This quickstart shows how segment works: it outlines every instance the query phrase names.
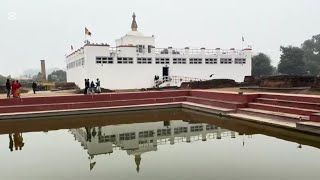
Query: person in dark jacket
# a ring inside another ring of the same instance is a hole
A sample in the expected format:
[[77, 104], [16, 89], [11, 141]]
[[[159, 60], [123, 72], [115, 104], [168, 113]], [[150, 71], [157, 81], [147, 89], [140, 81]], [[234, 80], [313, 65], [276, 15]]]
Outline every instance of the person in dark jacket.
[[88, 94], [88, 90], [90, 85], [89, 79], [85, 79], [85, 86], [84, 93], [85, 95]]
[[92, 81], [90, 85], [90, 90], [91, 94], [94, 94], [95, 92], [95, 83]]
[[35, 95], [36, 93], [37, 87], [37, 83], [34, 81], [32, 84], [32, 88]]
[[7, 79], [6, 86], [7, 98], [10, 98], [11, 90], [11, 86], [10, 81], [11, 80]]

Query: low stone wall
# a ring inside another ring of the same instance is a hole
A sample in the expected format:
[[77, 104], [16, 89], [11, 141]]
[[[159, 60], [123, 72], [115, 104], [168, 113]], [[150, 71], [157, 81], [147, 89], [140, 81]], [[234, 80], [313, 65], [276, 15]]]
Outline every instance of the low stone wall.
[[55, 88], [61, 90], [68, 90], [75, 89], [79, 89], [79, 88], [76, 84], [72, 82], [67, 82], [69, 83], [65, 82], [67, 83], [55, 83]]
[[183, 89], [205, 89], [218, 88], [233, 87], [237, 87], [238, 85], [234, 80], [228, 79], [212, 79], [214, 80], [203, 81], [189, 82], [185, 82], [181, 84], [180, 88]]
[[6, 93], [6, 87], [5, 86], [1, 86], [0, 84], [0, 94], [2, 94]]
[[259, 86], [262, 87], [276, 87], [281, 88], [300, 87], [310, 87], [314, 86], [317, 80], [317, 77], [313, 76], [301, 76], [285, 75], [281, 75], [279, 76], [271, 76], [263, 77], [260, 79], [260, 83]]

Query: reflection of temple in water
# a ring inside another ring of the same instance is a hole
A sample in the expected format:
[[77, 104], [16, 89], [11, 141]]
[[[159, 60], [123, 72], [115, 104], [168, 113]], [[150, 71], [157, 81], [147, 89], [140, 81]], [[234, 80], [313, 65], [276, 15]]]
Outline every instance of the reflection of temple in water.
[[[220, 139], [223, 137], [228, 137], [235, 138], [236, 132], [231, 131], [214, 126], [202, 123], [192, 123], [180, 120], [170, 121], [154, 122], [131, 124], [113, 125], [101, 127], [88, 127], [77, 129], [71, 129], [70, 131], [87, 151], [90, 157], [89, 158], [91, 161], [96, 155], [109, 154], [116, 150], [126, 150], [128, 154], [135, 156], [135, 162], [137, 167], [137, 171], [139, 171], [141, 159], [141, 155], [144, 153], [157, 150], [157, 145], [162, 145], [169, 144], [173, 145], [177, 143], [188, 143], [196, 141], [205, 141], [208, 139]], [[95, 163], [90, 163], [90, 169], [92, 169]]]

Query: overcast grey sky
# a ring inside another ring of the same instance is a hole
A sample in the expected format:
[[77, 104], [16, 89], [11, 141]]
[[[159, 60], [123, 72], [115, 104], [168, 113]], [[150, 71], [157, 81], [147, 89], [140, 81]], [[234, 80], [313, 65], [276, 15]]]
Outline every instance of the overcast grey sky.
[[309, 39], [313, 35], [320, 34], [320, 0], [222, 0], [120, 0], [115, 1], [103, 0], [0, 0], [0, 47], [1, 57], [0, 74], [17, 76], [26, 69], [35, 68], [40, 68], [40, 59], [46, 59], [48, 69], [54, 67], [65, 68], [65, 54], [69, 53], [71, 44], [75, 49], [83, 45], [84, 37], [84, 26], [88, 27], [92, 33], [91, 42], [105, 42], [115, 46], [114, 40], [122, 36], [130, 30], [131, 17], [132, 13], [136, 12], [139, 30], [146, 35], [156, 35], [156, 47], [173, 47], [182, 48], [187, 46], [191, 47], [222, 48], [241, 48], [241, 36], [245, 36], [245, 45], [252, 45], [254, 52], [264, 52], [272, 58], [274, 65], [278, 63], [280, 53], [279, 49], [280, 45], [292, 45], [299, 46], [304, 40]]

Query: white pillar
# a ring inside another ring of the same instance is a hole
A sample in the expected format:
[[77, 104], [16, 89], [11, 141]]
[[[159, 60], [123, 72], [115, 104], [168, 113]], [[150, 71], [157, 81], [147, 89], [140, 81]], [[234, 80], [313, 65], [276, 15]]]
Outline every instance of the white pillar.
[[231, 131], [231, 138], [235, 138], [236, 136], [236, 132], [235, 131]]
[[221, 51], [220, 48], [216, 48], [217, 58], [217, 63], [220, 64]]
[[206, 131], [206, 125], [203, 125], [202, 139], [202, 141], [206, 141], [207, 140], [206, 137], [207, 132]]
[[188, 123], [187, 131], [186, 142], [189, 143], [191, 142], [191, 138], [190, 134], [191, 132], [191, 128], [189, 124]]
[[170, 144], [173, 145], [174, 145], [174, 128], [171, 128]]
[[203, 47], [202, 46], [201, 50], [202, 64], [205, 64], [205, 48]]
[[232, 59], [232, 63], [234, 64], [235, 60], [235, 48], [231, 48], [230, 51]]
[[222, 138], [221, 135], [221, 129], [222, 128], [218, 127], [217, 134], [217, 139], [221, 139]]

